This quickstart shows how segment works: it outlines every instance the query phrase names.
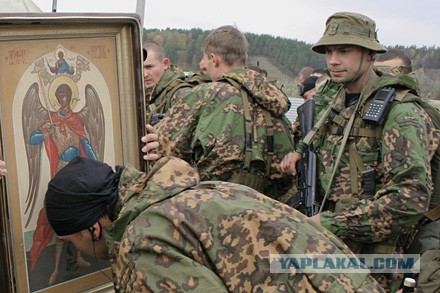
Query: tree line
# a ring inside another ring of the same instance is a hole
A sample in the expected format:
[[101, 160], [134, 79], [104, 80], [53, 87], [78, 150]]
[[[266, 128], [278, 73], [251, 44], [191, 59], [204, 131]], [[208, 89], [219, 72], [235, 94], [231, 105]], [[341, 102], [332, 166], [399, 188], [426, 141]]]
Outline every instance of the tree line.
[[[302, 67], [309, 66], [316, 68], [321, 68], [325, 66], [325, 60], [323, 56], [311, 51], [311, 44], [301, 41], [278, 37], [265, 34], [259, 35], [251, 33], [245, 33], [249, 43], [249, 55], [262, 55], [266, 56], [274, 62], [278, 64], [280, 68], [291, 74], [297, 74]], [[183, 66], [189, 66], [191, 70], [196, 70], [199, 62], [202, 56], [201, 49], [204, 41], [210, 31], [195, 29], [186, 30], [182, 29], [167, 29], [163, 30], [153, 29], [144, 30], [144, 40], [153, 40], [161, 44], [165, 49], [168, 55], [174, 62]], [[410, 57], [413, 63], [413, 68], [416, 69], [422, 68], [427, 69], [440, 69], [440, 47], [419, 47], [413, 46], [407, 47], [399, 45], [387, 48], [397, 48], [405, 51]]]
[[[302, 41], [273, 36], [265, 34], [258, 35], [253, 33], [245, 33], [247, 39], [249, 43], [249, 56], [264, 56], [281, 71], [288, 76], [296, 77], [299, 71], [305, 66], [309, 66], [315, 68], [325, 68], [325, 57], [312, 51], [311, 44]], [[168, 28], [163, 30], [155, 29], [144, 29], [143, 40], [154, 40], [163, 46], [172, 62], [189, 71], [198, 71], [199, 67], [198, 64], [203, 55], [201, 50], [205, 39], [210, 31], [199, 29], [172, 29]], [[397, 48], [406, 52], [410, 57], [412, 61], [414, 71], [418, 72], [418, 76], [424, 86], [429, 87], [429, 92], [434, 92], [434, 98], [439, 98], [440, 84], [439, 71], [440, 73], [440, 47], [433, 46], [429, 47], [424, 46], [422, 47], [396, 45], [388, 48]]]

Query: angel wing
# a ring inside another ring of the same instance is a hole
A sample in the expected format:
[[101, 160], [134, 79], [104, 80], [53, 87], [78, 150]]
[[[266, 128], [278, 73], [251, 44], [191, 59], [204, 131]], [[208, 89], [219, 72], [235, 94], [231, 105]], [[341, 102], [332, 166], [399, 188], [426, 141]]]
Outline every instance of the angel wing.
[[87, 132], [89, 137], [89, 141], [95, 153], [98, 160], [103, 161], [104, 157], [105, 135], [105, 123], [104, 114], [101, 102], [97, 93], [93, 86], [88, 83], [85, 88], [85, 98], [86, 100], [85, 105], [81, 111], [78, 114], [84, 123]]
[[48, 118], [48, 113], [41, 103], [39, 96], [39, 86], [36, 82], [31, 85], [26, 94], [23, 101], [22, 114], [22, 124], [25, 148], [28, 165], [29, 183], [28, 192], [25, 203], [25, 214], [29, 212], [25, 227], [27, 227], [34, 211], [40, 180], [40, 174], [41, 152], [42, 144], [32, 145], [29, 142], [32, 132], [39, 128]]

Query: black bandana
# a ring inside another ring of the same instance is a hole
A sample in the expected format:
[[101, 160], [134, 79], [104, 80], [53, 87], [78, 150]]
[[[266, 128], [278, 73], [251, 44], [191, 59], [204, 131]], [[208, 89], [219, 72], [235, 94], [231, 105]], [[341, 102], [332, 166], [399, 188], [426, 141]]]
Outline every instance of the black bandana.
[[123, 166], [117, 166], [115, 173], [110, 166], [104, 163], [94, 160], [82, 157], [76, 157], [56, 174], [48, 184], [48, 189], [46, 193], [45, 202], [46, 211], [49, 222], [57, 235], [62, 236], [73, 234], [80, 231], [88, 228], [95, 224], [99, 218], [105, 214], [112, 218], [113, 210], [118, 198], [118, 185], [121, 174], [123, 170]]

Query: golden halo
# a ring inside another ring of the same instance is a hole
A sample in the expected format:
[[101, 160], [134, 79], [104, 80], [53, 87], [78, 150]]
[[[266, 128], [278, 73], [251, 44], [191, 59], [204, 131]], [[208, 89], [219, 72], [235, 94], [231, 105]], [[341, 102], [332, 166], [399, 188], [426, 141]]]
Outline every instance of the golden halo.
[[55, 59], [58, 60], [59, 58], [58, 54], [60, 53], [58, 52], [62, 52], [65, 60], [66, 56], [66, 52], [64, 48], [60, 47], [58, 47], [55, 51]]
[[56, 77], [52, 82], [49, 87], [49, 98], [51, 106], [57, 111], [59, 110], [60, 106], [57, 99], [55, 95], [55, 93], [58, 87], [62, 84], [66, 84], [70, 87], [72, 91], [72, 95], [70, 103], [70, 107], [73, 111], [78, 101], [78, 88], [76, 83], [69, 77], [65, 75], [61, 75], [61, 76]]

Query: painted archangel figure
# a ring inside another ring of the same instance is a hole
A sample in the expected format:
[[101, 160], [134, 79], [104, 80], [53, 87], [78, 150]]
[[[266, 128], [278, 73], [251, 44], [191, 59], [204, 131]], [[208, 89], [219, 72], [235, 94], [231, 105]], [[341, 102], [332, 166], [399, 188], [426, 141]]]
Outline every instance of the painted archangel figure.
[[[28, 89], [23, 101], [22, 116], [23, 132], [29, 170], [29, 189], [25, 204], [25, 212], [28, 216], [25, 227], [28, 226], [36, 207], [37, 198], [40, 180], [43, 144], [50, 166], [50, 178], [54, 176], [56, 172], [77, 156], [82, 156], [102, 161], [104, 156], [105, 132], [105, 125], [103, 109], [98, 95], [92, 84], [87, 84], [84, 91], [85, 97], [85, 106], [75, 112], [77, 104], [80, 99], [77, 84], [70, 73], [58, 74], [50, 77], [43, 65], [43, 60], [35, 62], [35, 72], [38, 76], [39, 82], [34, 82]], [[36, 263], [42, 252], [52, 240], [54, 233], [49, 224], [43, 207], [39, 212], [36, 229], [34, 233], [32, 247], [30, 251], [31, 263], [31, 272], [35, 267]], [[49, 280], [49, 285], [55, 284], [58, 274], [63, 241], [57, 238], [55, 257], [55, 268]], [[84, 260], [78, 251], [76, 261], [80, 267], [90, 267], [90, 263]], [[49, 84], [48, 96], [45, 92], [43, 82]]]

